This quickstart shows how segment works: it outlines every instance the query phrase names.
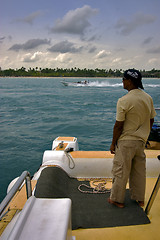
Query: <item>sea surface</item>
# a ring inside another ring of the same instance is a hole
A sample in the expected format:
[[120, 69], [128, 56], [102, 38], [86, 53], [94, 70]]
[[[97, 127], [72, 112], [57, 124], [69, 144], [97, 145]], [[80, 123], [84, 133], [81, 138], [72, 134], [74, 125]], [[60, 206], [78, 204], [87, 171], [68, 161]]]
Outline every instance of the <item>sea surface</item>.
[[[21, 175], [24, 170], [28, 170], [32, 176], [41, 164], [43, 154], [45, 150], [50, 150], [54, 139], [59, 136], [70, 136], [77, 137], [80, 150], [109, 150], [112, 138], [112, 133], [116, 115], [116, 105], [118, 98], [127, 93], [122, 86], [122, 79], [96, 78], [91, 78], [88, 86], [64, 86], [61, 81], [75, 82], [89, 79], [69, 78], [66, 79], [62, 78], [0, 78], [0, 203], [6, 194], [8, 184], [16, 177]], [[151, 95], [153, 99], [156, 108], [160, 108], [160, 79], [143, 79], [145, 91]], [[155, 120], [159, 122], [159, 112], [157, 111], [158, 115]]]

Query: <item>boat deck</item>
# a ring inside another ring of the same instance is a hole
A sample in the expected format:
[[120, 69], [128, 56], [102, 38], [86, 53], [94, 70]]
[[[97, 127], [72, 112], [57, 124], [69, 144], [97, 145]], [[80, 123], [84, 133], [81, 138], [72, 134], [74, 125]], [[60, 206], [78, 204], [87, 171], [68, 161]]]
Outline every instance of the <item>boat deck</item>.
[[[81, 240], [86, 240], [90, 239], [95, 240], [105, 240], [103, 239], [112, 240], [122, 240], [126, 239], [135, 240], [135, 239], [148, 240], [152, 239], [153, 240], [159, 240], [160, 232], [159, 224], [160, 222], [160, 204], [159, 206], [160, 198], [160, 194], [157, 194], [157, 195], [152, 207], [148, 216], [151, 222], [152, 223], [144, 225], [128, 226], [123, 227], [105, 228], [85, 229], [80, 229], [72, 231], [72, 235], [76, 237], [76, 239]], [[146, 195], [145, 200], [146, 198], [144, 209], [145, 209], [147, 203], [150, 197], [152, 191], [157, 179], [155, 178], [147, 178], [146, 187]]]
[[[142, 225], [143, 224], [138, 225], [122, 226], [99, 228], [81, 228], [72, 231], [72, 235], [78, 240], [86, 240], [90, 239], [95, 240], [115, 240], [128, 239], [133, 240], [137, 239], [146, 240], [152, 239], [153, 240], [159, 240], [160, 232], [159, 224], [160, 222], [160, 194], [158, 193], [151, 209], [148, 216], [151, 223]], [[102, 165], [101, 172], [106, 172], [107, 166], [106, 168], [104, 164], [108, 164], [109, 168], [112, 161], [113, 156], [109, 152], [79, 151], [74, 151], [70, 153], [73, 159], [76, 164], [74, 169], [69, 167], [69, 162], [67, 157], [63, 153], [63, 151], [49, 151], [43, 156], [48, 157], [43, 159], [43, 163], [40, 169], [32, 181], [32, 189], [36, 185], [40, 175], [42, 169], [49, 168], [53, 168], [55, 165], [62, 169], [62, 165], [64, 167], [64, 171], [68, 168], [69, 173], [74, 172], [74, 174], [70, 177], [82, 178], [82, 179], [88, 176], [88, 171], [91, 171], [88, 178], [91, 180], [93, 175], [95, 179], [96, 178], [104, 178], [103, 174], [99, 176], [100, 169], [100, 165]], [[160, 155], [160, 150], [145, 150], [147, 158], [149, 171], [149, 176], [147, 174], [145, 203], [144, 210], [146, 206], [155, 185], [159, 173], [160, 167], [158, 159], [157, 161], [157, 156]], [[22, 210], [26, 200], [25, 186], [23, 186], [21, 190], [14, 197], [9, 205], [9, 216], [5, 215], [0, 224], [0, 235], [16, 213]], [[108, 181], [107, 188], [111, 188], [111, 181]], [[127, 204], [125, 210], [129, 211], [126, 216], [131, 214], [129, 207], [127, 210]], [[60, 159], [63, 155], [66, 159]], [[107, 202], [107, 197], [103, 200]], [[93, 218], [94, 216], [94, 207], [93, 209]], [[76, 172], [78, 168], [79, 172]], [[91, 174], [93, 170], [94, 174], [92, 174]], [[110, 173], [110, 168], [108, 170]], [[59, 187], [59, 181], [58, 184]]]
[[[117, 235], [119, 240], [123, 239], [121, 240], [128, 239], [133, 240], [137, 239], [146, 240], [152, 239], [153, 240], [159, 240], [160, 232], [159, 224], [160, 222], [160, 204], [159, 206], [160, 198], [160, 194], [157, 194], [157, 195], [152, 207], [148, 216], [151, 222], [150, 224], [138, 225], [127, 226], [117, 227], [97, 228], [81, 229], [73, 230], [72, 232], [72, 236], [75, 236], [77, 240], [86, 240], [90, 239], [95, 240], [105, 240], [103, 239], [112, 240], [117, 240]], [[17, 210], [21, 210], [26, 200], [24, 197], [23, 193], [25, 190], [23, 187], [22, 192], [15, 197], [13, 201], [10, 205], [10, 213], [12, 213]], [[146, 187], [146, 195], [145, 199], [146, 199], [144, 208], [144, 210], [146, 206], [151, 194], [155, 184], [157, 180], [157, 178], [147, 178]], [[7, 225], [6, 218], [4, 223], [3, 223], [3, 227], [5, 227], [4, 225]], [[36, 181], [33, 181], [32, 184], [33, 188], [36, 183]], [[111, 182], [110, 182], [108, 186], [109, 187], [111, 187]]]

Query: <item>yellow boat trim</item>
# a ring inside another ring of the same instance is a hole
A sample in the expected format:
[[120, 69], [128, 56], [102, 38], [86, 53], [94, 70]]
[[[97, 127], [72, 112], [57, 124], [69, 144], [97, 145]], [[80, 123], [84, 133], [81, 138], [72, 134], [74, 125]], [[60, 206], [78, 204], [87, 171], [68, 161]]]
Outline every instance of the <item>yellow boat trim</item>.
[[114, 155], [112, 154], [108, 151], [74, 151], [70, 153], [73, 158], [113, 158]]
[[[8, 209], [16, 209], [20, 210], [23, 209], [24, 206], [26, 201], [27, 201], [26, 189], [26, 185], [25, 185], [20, 189], [22, 190], [18, 191], [8, 206]], [[33, 190], [37, 182], [36, 180], [32, 180], [31, 182], [32, 186], [32, 190]]]
[[[74, 151], [70, 153], [73, 158], [113, 158], [114, 156], [114, 154], [112, 154], [108, 151]], [[157, 158], [158, 155], [160, 155], [160, 150], [145, 150], [146, 157], [149, 158]]]
[[59, 137], [55, 140], [62, 141], [74, 141], [75, 139], [75, 137]]
[[5, 229], [6, 227], [12, 219], [16, 213], [18, 211], [15, 209], [11, 209], [13, 210], [8, 211], [6, 215], [4, 216], [0, 222], [0, 237], [1, 235]]
[[[8, 211], [2, 219], [1, 218], [0, 225], [0, 237], [6, 227], [12, 219], [17, 212], [22, 210], [27, 200], [26, 189], [26, 185], [24, 185], [15, 195], [8, 206], [7, 207]], [[32, 190], [33, 190], [37, 182], [36, 180], [32, 180], [31, 182], [32, 186]]]
[[157, 158], [158, 155], [160, 155], [160, 150], [145, 150], [146, 157], [149, 158]]

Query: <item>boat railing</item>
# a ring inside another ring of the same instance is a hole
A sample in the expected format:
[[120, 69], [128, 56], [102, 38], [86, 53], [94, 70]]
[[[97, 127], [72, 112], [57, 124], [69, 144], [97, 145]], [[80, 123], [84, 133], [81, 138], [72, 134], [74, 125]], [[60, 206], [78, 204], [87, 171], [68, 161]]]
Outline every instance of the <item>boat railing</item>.
[[[145, 209], [145, 213], [148, 215], [155, 199], [157, 194], [160, 187], [160, 173], [159, 175], [156, 182], [150, 197], [146, 207]], [[157, 156], [158, 160], [160, 160], [160, 155]]]
[[32, 194], [31, 177], [29, 172], [28, 171], [24, 171], [13, 186], [8, 193], [1, 203], [0, 206], [0, 218], [1, 220], [1, 216], [3, 212], [12, 199], [16, 193], [20, 188], [24, 181], [25, 179], [26, 186], [27, 200]]

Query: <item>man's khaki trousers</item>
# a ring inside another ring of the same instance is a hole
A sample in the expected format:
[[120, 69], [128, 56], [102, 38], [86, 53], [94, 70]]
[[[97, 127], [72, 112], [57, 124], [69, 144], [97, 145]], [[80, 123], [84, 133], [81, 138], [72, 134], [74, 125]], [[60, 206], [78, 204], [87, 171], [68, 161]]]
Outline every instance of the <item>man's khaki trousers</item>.
[[131, 199], [139, 201], [144, 201], [145, 194], [146, 176], [146, 157], [144, 152], [145, 144], [143, 141], [139, 140], [120, 140], [117, 145], [113, 162], [113, 166], [112, 170], [113, 178], [111, 193], [110, 197], [111, 199], [112, 200], [120, 203], [124, 203], [126, 187], [126, 185], [129, 178], [129, 186]]

